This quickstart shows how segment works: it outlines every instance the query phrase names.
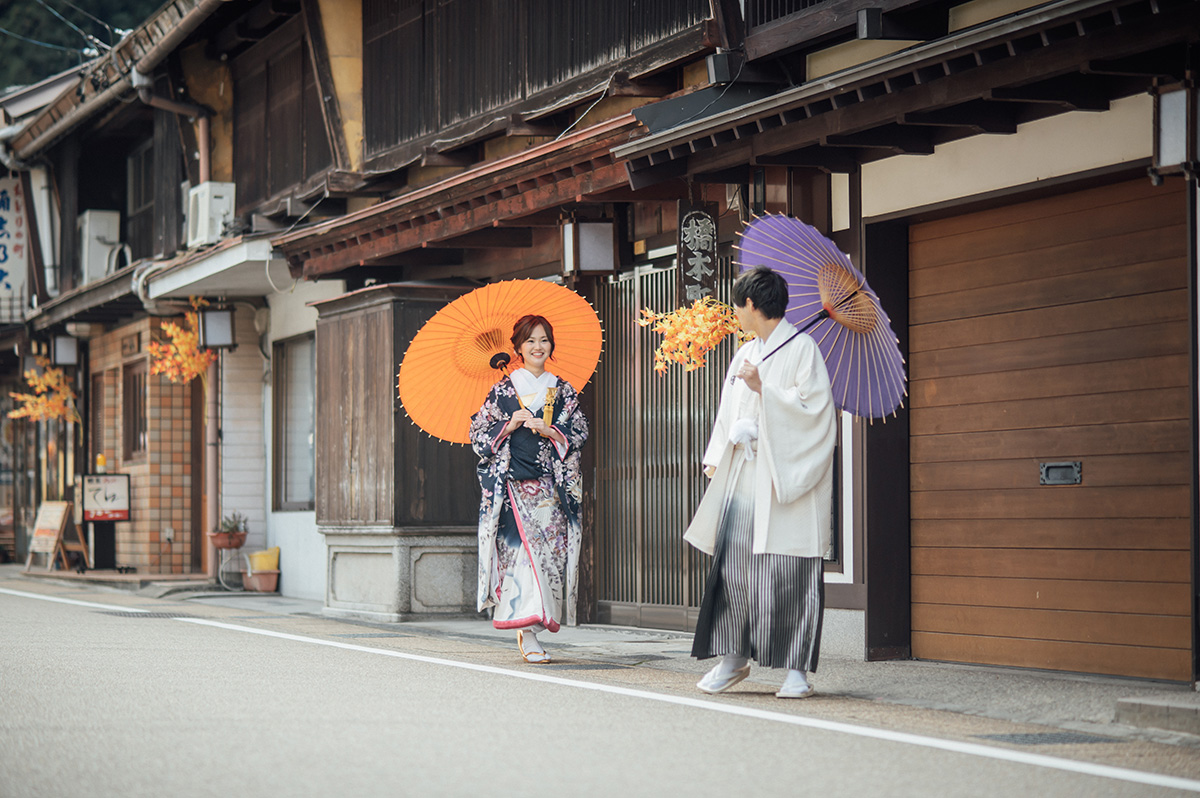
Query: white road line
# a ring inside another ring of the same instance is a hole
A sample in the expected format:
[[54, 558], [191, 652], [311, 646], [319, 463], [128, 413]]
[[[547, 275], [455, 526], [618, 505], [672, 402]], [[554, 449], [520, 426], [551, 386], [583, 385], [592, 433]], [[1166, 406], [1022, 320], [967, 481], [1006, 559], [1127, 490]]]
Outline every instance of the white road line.
[[[1200, 793], [1200, 781], [974, 744], [793, 715], [724, 703], [710, 699], [699, 699], [563, 678], [529, 670], [514, 670], [371, 647], [196, 618], [175, 618], [180, 622], [394, 658], [623, 696], [755, 719], [863, 737], [997, 760], [1152, 786]], [[102, 609], [141, 612], [145, 610], [61, 598], [0, 588], [0, 593], [29, 598]]]
[[30, 598], [73, 605], [117, 611], [139, 613], [149, 612], [147, 610], [117, 605], [110, 605], [64, 598], [42, 594], [18, 591], [0, 588], [0, 593], [21, 597]]
[[799, 716], [699, 699], [569, 679], [531, 671], [520, 671], [376, 648], [195, 618], [176, 618], [182, 622], [383, 656], [612, 694], [804, 727], [905, 744], [1004, 761], [1159, 787], [1200, 792], [1200, 781], [986, 746]]

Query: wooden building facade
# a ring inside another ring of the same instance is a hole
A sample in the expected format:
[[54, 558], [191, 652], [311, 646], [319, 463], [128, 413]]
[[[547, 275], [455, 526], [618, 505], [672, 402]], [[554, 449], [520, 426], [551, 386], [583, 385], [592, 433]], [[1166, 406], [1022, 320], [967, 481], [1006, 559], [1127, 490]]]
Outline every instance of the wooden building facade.
[[896, 419], [864, 427], [855, 473], [864, 542], [867, 658], [906, 657], [1191, 681], [1196, 677], [1196, 327], [1193, 182], [1154, 184], [1146, 175], [1154, 148], [1153, 104], [1146, 92], [1192, 75], [1198, 16], [1195, 3], [1061, 2], [1034, 7], [918, 4], [859, 10], [855, 30], [839, 32], [820, 4], [745, 30], [748, 65], [784, 64], [824, 78], [702, 120], [688, 120], [616, 150], [630, 162], [631, 185], [646, 186], [683, 176], [699, 182], [764, 181], [797, 198], [796, 181], [822, 183], [835, 221], [825, 229], [859, 262], [890, 314], [908, 363], [911, 397]]

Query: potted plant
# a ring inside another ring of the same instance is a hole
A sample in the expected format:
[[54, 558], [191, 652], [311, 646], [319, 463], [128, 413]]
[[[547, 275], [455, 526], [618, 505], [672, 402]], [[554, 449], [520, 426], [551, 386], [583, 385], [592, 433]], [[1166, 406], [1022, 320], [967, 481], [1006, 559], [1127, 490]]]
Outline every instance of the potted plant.
[[236, 549], [241, 547], [245, 542], [248, 532], [247, 524], [249, 518], [238, 512], [234, 512], [229, 515], [223, 517], [219, 525], [213, 530], [208, 533], [214, 546], [219, 549]]

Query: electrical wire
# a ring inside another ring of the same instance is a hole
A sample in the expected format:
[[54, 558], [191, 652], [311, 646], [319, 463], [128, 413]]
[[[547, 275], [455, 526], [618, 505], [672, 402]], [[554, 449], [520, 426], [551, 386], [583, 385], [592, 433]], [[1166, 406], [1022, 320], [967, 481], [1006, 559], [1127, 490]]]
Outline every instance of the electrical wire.
[[95, 37], [89, 34], [73, 23], [43, 0], [36, 0], [37, 3], [43, 7], [77, 33], [89, 44], [99, 45], [107, 49], [111, 49], [111, 46], [105, 44]]
[[63, 46], [44, 42], [29, 38], [0, 27], [0, 34], [6, 35], [27, 43], [47, 48], [80, 54], [84, 53], [83, 49]]
[[108, 30], [111, 42], [117, 38], [113, 28], [103, 20], [67, 0], [61, 0], [65, 5], [82, 14], [88, 17]]
[[682, 125], [695, 119], [703, 114], [711, 107], [722, 99], [730, 88], [735, 84], [740, 76], [745, 65], [745, 59], [743, 58], [736, 73], [731, 81], [724, 88], [719, 95], [698, 111], [690, 116], [678, 122], [675, 126]]
[[608, 90], [611, 85], [611, 78], [610, 81], [605, 87], [598, 98], [582, 114], [577, 117], [575, 121], [560, 133], [553, 141], [557, 141], [565, 136], [586, 117], [588, 113], [598, 105], [607, 95]]

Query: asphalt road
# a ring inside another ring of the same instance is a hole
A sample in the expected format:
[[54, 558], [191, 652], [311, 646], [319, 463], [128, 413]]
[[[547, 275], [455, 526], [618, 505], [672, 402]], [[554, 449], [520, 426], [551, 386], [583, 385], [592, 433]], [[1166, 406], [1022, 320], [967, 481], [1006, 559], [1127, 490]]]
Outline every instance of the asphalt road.
[[1119, 755], [1117, 743], [1065, 759], [981, 744], [979, 730], [1016, 728], [997, 720], [963, 719], [973, 727], [954, 728], [908, 708], [864, 707], [852, 700], [783, 702], [755, 692], [709, 698], [693, 690], [694, 675], [576, 663], [571, 670], [523, 666], [509, 648], [396, 628], [392, 631], [300, 615], [282, 616], [41, 583], [0, 591], [0, 796], [342, 796], [809, 795], [834, 796], [1152, 796], [1200, 793], [1200, 764], [1195, 750], [1145, 744]]

